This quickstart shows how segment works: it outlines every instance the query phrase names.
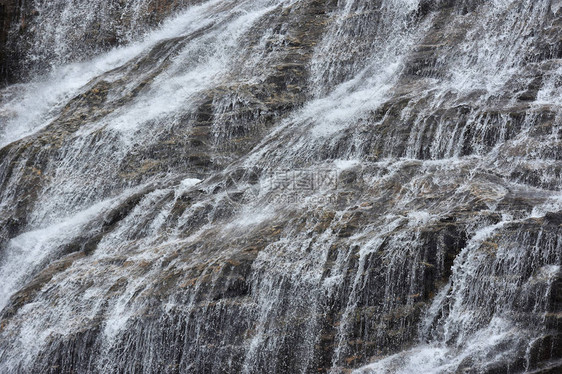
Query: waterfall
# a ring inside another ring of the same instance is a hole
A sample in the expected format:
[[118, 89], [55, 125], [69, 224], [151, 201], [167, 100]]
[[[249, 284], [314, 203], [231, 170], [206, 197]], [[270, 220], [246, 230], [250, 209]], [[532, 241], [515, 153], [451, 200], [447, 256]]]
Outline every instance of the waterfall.
[[561, 370], [562, 160], [561, 126], [562, 8], [555, 0], [226, 0], [42, 1], [18, 2], [19, 18], [11, 23], [7, 44], [21, 73], [18, 82], [0, 89], [0, 373], [458, 373], [553, 373]]

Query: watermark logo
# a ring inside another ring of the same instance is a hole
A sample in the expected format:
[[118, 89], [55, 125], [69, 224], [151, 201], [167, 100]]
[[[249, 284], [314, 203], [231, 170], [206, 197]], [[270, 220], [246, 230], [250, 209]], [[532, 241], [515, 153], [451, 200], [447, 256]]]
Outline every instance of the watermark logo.
[[306, 202], [316, 204], [336, 203], [337, 197], [335, 193], [339, 186], [339, 177], [338, 170], [330, 169], [286, 169], [274, 170], [270, 169], [256, 175], [252, 175], [239, 171], [231, 173], [226, 179], [228, 187], [226, 195], [231, 203], [238, 205], [252, 201], [263, 200], [269, 203], [284, 204], [293, 204]]
[[298, 170], [279, 170], [269, 171], [268, 176], [270, 190], [285, 190], [299, 192], [309, 192], [321, 190], [338, 190], [338, 174], [337, 170], [296, 169]]

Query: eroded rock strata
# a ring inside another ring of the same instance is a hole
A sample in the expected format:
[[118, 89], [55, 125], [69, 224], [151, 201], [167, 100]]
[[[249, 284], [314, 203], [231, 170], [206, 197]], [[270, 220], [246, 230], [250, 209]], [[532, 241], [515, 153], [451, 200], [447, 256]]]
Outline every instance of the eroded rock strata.
[[[2, 40], [19, 47], [19, 53], [0, 56], [5, 80], [13, 62], [36, 69], [49, 86], [85, 79], [50, 100], [45, 111], [26, 119], [29, 131], [13, 136], [21, 126], [22, 109], [8, 106], [20, 92], [30, 97], [43, 87], [34, 81], [2, 90], [3, 145], [0, 154], [0, 278], [5, 284], [0, 295], [0, 371], [4, 373], [306, 373], [556, 373], [562, 370], [562, 304], [561, 111], [560, 107], [562, 7], [555, 1], [467, 1], [395, 0], [359, 1], [182, 1], [80, 2], [68, 7], [66, 21], [104, 9], [78, 29], [70, 20], [67, 28], [53, 29], [31, 2], [24, 4], [35, 17], [28, 24], [53, 33], [10, 38], [8, 19], [19, 19], [10, 2], [2, 7]], [[126, 32], [133, 21], [151, 30], [144, 39]], [[57, 75], [68, 63], [76, 63], [76, 69]], [[43, 51], [37, 42], [61, 48]], [[45, 5], [44, 14], [57, 11]]]

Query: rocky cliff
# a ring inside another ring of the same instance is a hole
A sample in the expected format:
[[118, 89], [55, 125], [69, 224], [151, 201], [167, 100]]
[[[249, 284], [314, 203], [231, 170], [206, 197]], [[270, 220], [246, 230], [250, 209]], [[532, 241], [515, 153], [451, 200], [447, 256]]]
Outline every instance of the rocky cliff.
[[[65, 3], [34, 1], [23, 4], [33, 16], [22, 33], [2, 32], [18, 52], [1, 60], [27, 71], [26, 81], [0, 90], [0, 373], [559, 373], [562, 369], [562, 193], [562, 87], [562, 2], [547, 0], [342, 0], [76, 1]], [[2, 19], [21, 19], [4, 5]]]
[[0, 3], [0, 84], [5, 85], [14, 82], [13, 62], [17, 59], [13, 51], [9, 51], [9, 47], [8, 43], [10, 31], [11, 29], [15, 29], [19, 18], [19, 10], [21, 9], [16, 0], [2, 0]]

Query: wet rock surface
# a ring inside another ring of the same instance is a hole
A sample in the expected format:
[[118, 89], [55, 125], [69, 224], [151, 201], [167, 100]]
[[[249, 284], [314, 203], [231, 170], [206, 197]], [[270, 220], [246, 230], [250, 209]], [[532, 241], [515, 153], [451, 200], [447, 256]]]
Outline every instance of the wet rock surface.
[[[190, 5], [197, 4], [201, 0], [152, 0], [124, 1], [112, 0], [101, 3], [91, 4], [87, 2], [47, 2], [35, 0], [28, 1], [16, 0], [3, 0], [0, 4], [0, 45], [2, 53], [0, 59], [2, 61], [0, 78], [2, 82], [12, 83], [30, 78], [34, 74], [55, 66], [60, 63], [84, 60], [100, 52], [131, 41], [141, 36], [143, 32], [158, 25], [168, 16]], [[56, 38], [61, 31], [65, 34], [63, 40]]]
[[[481, 1], [308, 1], [205, 2], [141, 1], [133, 22], [152, 27], [171, 13], [187, 19], [181, 28], [163, 25], [162, 37], [119, 49], [125, 56], [105, 68], [50, 108], [32, 131], [0, 149], [0, 278], [7, 281], [0, 295], [0, 371], [8, 373], [351, 373], [409, 373], [413, 370], [444, 373], [555, 373], [561, 369], [562, 237], [560, 111], [560, 33], [562, 8], [551, 1], [507, 1], [491, 4]], [[49, 65], [89, 58], [130, 39], [117, 32], [132, 25], [132, 8], [111, 1], [103, 19], [90, 19], [83, 30], [67, 31], [68, 43], [57, 44], [64, 53], [48, 50], [36, 60], [21, 59], [41, 71]], [[14, 4], [2, 7], [2, 42], [9, 38], [6, 19], [18, 19]], [[38, 43], [33, 26], [26, 26], [28, 40]], [[45, 15], [37, 14], [25, 23], [31, 25]], [[17, 44], [18, 48], [35, 49], [32, 44]]]

